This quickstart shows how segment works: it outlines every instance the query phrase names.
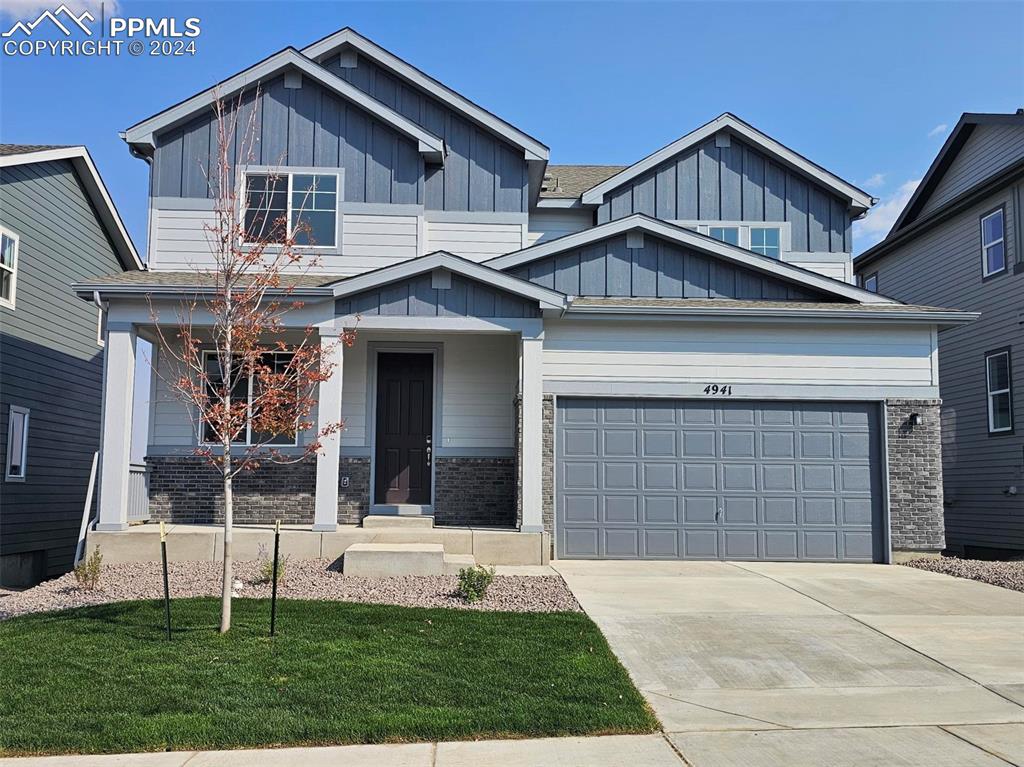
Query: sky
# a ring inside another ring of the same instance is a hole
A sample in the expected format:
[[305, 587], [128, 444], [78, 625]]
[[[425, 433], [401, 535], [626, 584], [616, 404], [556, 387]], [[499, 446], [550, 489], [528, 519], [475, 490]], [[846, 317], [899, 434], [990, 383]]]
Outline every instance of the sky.
[[[1024, 105], [1024, 3], [952, 2], [545, 3], [251, 2], [148, 2], [120, 0], [103, 5], [106, 16], [200, 18], [195, 56], [0, 57], [0, 143], [84, 144], [89, 148], [140, 252], [145, 250], [148, 168], [130, 155], [118, 132], [287, 46], [301, 47], [342, 27], [349, 26], [550, 146], [552, 163], [630, 164], [727, 110], [881, 200], [854, 232], [857, 253], [883, 238], [962, 112], [1011, 112]], [[1, 0], [0, 22], [5, 30], [17, 19], [32, 20], [47, 5], [35, 0]], [[99, 9], [99, 0], [68, 2], [73, 9]]]

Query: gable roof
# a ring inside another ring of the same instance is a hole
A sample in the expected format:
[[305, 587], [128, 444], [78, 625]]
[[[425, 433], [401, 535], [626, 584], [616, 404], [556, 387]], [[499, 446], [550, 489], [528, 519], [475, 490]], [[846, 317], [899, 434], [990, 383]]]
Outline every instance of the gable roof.
[[580, 197], [584, 192], [627, 168], [629, 166], [615, 165], [548, 165], [544, 177], [544, 184], [539, 197], [545, 199], [575, 199]]
[[970, 137], [975, 127], [979, 125], [1006, 124], [1024, 126], [1024, 109], [1012, 114], [964, 113], [956, 124], [890, 231], [890, 236], [911, 223], [916, 217], [940, 181]]
[[131, 146], [149, 154], [155, 146], [154, 137], [156, 133], [185, 122], [199, 112], [209, 107], [219, 98], [225, 98], [249, 86], [265, 80], [289, 69], [296, 69], [309, 78], [389, 125], [399, 132], [418, 143], [419, 152], [433, 162], [443, 161], [445, 149], [443, 140], [303, 55], [292, 47], [288, 47], [207, 89], [128, 128], [123, 135], [124, 140]]
[[727, 112], [594, 186], [582, 194], [582, 203], [599, 205], [604, 202], [605, 195], [629, 181], [654, 168], [663, 162], [724, 130], [728, 130], [778, 159], [790, 167], [810, 177], [839, 196], [849, 201], [850, 208], [855, 212], [864, 212], [874, 203], [871, 196], [768, 136], [734, 115]]
[[338, 298], [353, 295], [397, 281], [442, 269], [488, 285], [518, 296], [538, 302], [542, 309], [565, 309], [568, 305], [567, 297], [562, 293], [542, 287], [492, 268], [444, 251], [437, 251], [432, 253], [342, 280], [334, 284], [334, 296]]
[[350, 27], [345, 27], [303, 48], [302, 54], [312, 60], [320, 63], [344, 46], [348, 45], [367, 57], [423, 91], [428, 93], [467, 118], [501, 137], [506, 141], [524, 150], [524, 155], [527, 160], [546, 162], [549, 156], [548, 147], [519, 129], [468, 99], [361, 35]]
[[127, 270], [141, 270], [145, 268], [123, 222], [89, 153], [85, 146], [10, 145], [6, 144], [0, 152], [0, 168], [46, 162], [65, 160], [70, 161], [85, 191], [96, 210], [101, 222], [109, 236], [122, 266]]
[[641, 231], [755, 271], [768, 274], [808, 288], [844, 299], [867, 304], [895, 304], [894, 300], [819, 274], [712, 238], [643, 214], [632, 215], [488, 260], [485, 264], [496, 269], [505, 270], [543, 258], [579, 248], [630, 231]]

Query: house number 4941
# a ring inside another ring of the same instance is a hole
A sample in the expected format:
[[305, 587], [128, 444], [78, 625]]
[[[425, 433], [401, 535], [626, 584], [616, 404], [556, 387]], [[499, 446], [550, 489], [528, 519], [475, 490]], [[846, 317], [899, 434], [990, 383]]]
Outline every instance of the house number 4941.
[[704, 388], [703, 392], [707, 395], [728, 396], [732, 396], [732, 386], [730, 385], [709, 384]]

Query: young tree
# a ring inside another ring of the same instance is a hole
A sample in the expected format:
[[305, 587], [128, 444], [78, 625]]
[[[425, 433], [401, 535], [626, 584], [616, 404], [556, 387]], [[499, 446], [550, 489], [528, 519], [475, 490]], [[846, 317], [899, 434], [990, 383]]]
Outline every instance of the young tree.
[[[256, 108], [240, 121], [244, 102], [241, 97], [232, 105], [218, 99], [215, 104], [216, 158], [212, 168], [204, 170], [214, 203], [213, 222], [204, 226], [212, 257], [210, 266], [195, 268], [196, 283], [204, 289], [179, 305], [173, 334], [167, 333], [151, 303], [159, 353], [169, 369], [152, 371], [188, 410], [200, 439], [195, 454], [204, 458], [219, 474], [223, 489], [224, 533], [221, 633], [230, 629], [233, 576], [233, 481], [240, 473], [258, 471], [263, 463], [297, 463], [320, 453], [322, 440], [342, 429], [340, 420], [320, 428], [298, 453], [282, 453], [274, 443], [293, 443], [296, 433], [315, 428], [311, 418], [319, 384], [333, 375], [332, 345], [322, 345], [313, 327], [287, 327], [286, 315], [304, 305], [293, 297], [297, 278], [319, 265], [305, 246], [313, 244], [311, 227], [302, 220], [305, 200], [292, 201], [290, 222], [281, 201], [281, 178], [268, 174], [244, 190], [235, 179], [235, 163], [252, 163], [256, 139]], [[352, 346], [355, 330], [345, 330], [336, 343]]]

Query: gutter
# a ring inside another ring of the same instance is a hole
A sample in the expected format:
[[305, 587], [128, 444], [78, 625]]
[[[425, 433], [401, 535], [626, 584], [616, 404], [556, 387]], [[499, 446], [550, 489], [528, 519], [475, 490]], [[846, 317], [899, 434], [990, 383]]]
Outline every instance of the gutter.
[[762, 318], [794, 321], [811, 320], [835, 320], [904, 322], [938, 324], [949, 326], [968, 324], [980, 317], [980, 313], [955, 311], [871, 311], [737, 307], [717, 309], [709, 307], [646, 307], [579, 305], [573, 304], [568, 311], [575, 315], [601, 315], [668, 318], [689, 319], [709, 318], [724, 319]]
[[[156, 285], [136, 285], [114, 284], [103, 285], [87, 284], [72, 284], [71, 288], [82, 299], [97, 301], [104, 295], [111, 296], [134, 297], [156, 296], [163, 298], [183, 298], [202, 295], [211, 295], [216, 293], [218, 289], [213, 287], [199, 287]], [[275, 296], [321, 298], [333, 298], [333, 287], [306, 287], [289, 291], [281, 289], [269, 289], [264, 292], [268, 296]]]

